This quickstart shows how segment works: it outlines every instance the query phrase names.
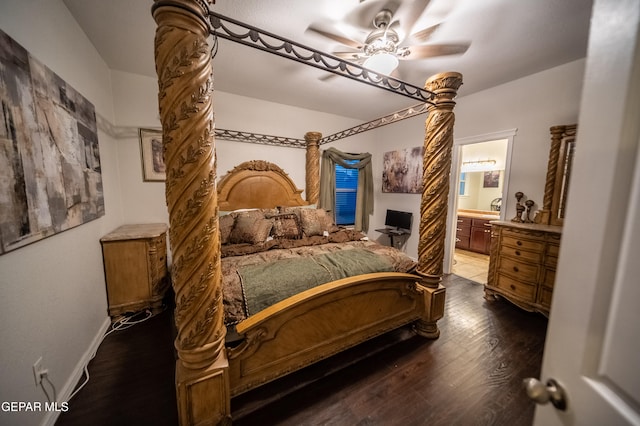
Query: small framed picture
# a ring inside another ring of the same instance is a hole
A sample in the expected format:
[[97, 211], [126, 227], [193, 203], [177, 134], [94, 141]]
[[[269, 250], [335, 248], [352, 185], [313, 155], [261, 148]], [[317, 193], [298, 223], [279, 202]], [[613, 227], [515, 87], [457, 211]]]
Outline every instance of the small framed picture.
[[139, 129], [142, 164], [143, 176], [143, 181], [166, 181], [166, 176], [165, 166], [163, 154], [162, 130], [144, 129]]
[[483, 182], [483, 188], [499, 188], [500, 171], [486, 171], [485, 173], [484, 171]]

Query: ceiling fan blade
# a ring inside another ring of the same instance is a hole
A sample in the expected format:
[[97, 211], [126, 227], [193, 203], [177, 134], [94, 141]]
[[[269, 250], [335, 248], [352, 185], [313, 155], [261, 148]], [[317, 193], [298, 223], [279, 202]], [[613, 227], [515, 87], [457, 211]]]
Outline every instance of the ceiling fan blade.
[[409, 53], [405, 55], [401, 53], [398, 57], [401, 60], [413, 60], [420, 59], [443, 56], [459, 54], [465, 53], [468, 49], [470, 45], [469, 43], [462, 44], [441, 44], [417, 46], [413, 46], [406, 48]]
[[338, 42], [346, 46], [351, 47], [355, 49], [361, 49], [363, 44], [346, 36], [336, 33], [331, 31], [325, 30], [314, 24], [311, 24], [306, 30]]
[[411, 34], [410, 38], [412, 42], [423, 43], [427, 42], [432, 35], [440, 26], [440, 24], [436, 24], [429, 27], [423, 29]]
[[423, 13], [429, 4], [431, 0], [413, 0], [409, 1], [404, 1], [394, 16], [394, 20], [399, 21], [403, 34], [401, 34], [401, 40], [403, 39], [411, 32], [417, 21]]
[[356, 27], [368, 29], [369, 31], [374, 28], [373, 23], [374, 19], [378, 13], [384, 9], [389, 10], [393, 16], [401, 5], [401, 0], [367, 0], [369, 1], [362, 2], [344, 17], [344, 21]]

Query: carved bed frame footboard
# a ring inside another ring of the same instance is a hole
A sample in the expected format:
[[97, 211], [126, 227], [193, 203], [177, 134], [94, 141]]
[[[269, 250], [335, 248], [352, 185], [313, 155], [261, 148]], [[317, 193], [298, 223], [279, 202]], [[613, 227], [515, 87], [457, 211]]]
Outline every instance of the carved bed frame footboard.
[[426, 301], [425, 290], [418, 282], [415, 275], [400, 273], [374, 273], [338, 280], [303, 292], [272, 306], [240, 323], [236, 330], [245, 336], [245, 341], [239, 346], [228, 351], [230, 369], [231, 395], [234, 396], [330, 356], [388, 331], [424, 318]]
[[[380, 276], [368, 283], [366, 277], [360, 277], [351, 282], [331, 283], [284, 301], [276, 315], [265, 316], [257, 315], [245, 321], [241, 328], [249, 338], [243, 346], [228, 350], [225, 346], [225, 327], [223, 322], [218, 211], [218, 196], [216, 185], [212, 66], [209, 43], [208, 0], [154, 0], [152, 11], [156, 24], [155, 53], [166, 170], [166, 194], [170, 225], [169, 236], [173, 260], [172, 279], [176, 299], [175, 318], [177, 333], [175, 345], [177, 351], [176, 380], [178, 412], [181, 425], [213, 425], [227, 422], [231, 419], [230, 400], [232, 395], [327, 356], [396, 326], [411, 322], [418, 333], [429, 338], [438, 338], [437, 322], [444, 314], [445, 289], [441, 284], [442, 279], [451, 150], [453, 143], [454, 99], [463, 77], [457, 73], [442, 73], [428, 79], [424, 88], [433, 94], [429, 102], [424, 142], [423, 189], [421, 201], [417, 275], [399, 276], [381, 280], [385, 283], [380, 289], [372, 290], [372, 282], [380, 283]], [[311, 132], [307, 134], [308, 150], [307, 158], [307, 203], [314, 203], [318, 193], [312, 177], [318, 169], [318, 133]], [[289, 339], [299, 338], [300, 332], [292, 332], [292, 324], [302, 325], [314, 322], [314, 327], [302, 328], [305, 340], [316, 348], [308, 352], [295, 344], [288, 352], [269, 343], [274, 332]], [[360, 310], [362, 317], [349, 316], [348, 312], [339, 315], [335, 325], [329, 322], [318, 328], [317, 322], [341, 307], [343, 311]], [[280, 357], [279, 365], [263, 367], [260, 379], [254, 373], [258, 362], [266, 361], [271, 356]], [[392, 307], [381, 302], [380, 291], [399, 304]], [[371, 309], [394, 318], [383, 325]], [[260, 349], [251, 345], [261, 341]], [[313, 307], [308, 314], [301, 311]]]

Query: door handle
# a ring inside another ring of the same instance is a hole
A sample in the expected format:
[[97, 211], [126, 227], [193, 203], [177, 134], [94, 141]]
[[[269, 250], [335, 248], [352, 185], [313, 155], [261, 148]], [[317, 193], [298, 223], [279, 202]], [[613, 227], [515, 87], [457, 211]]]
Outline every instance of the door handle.
[[565, 411], [567, 407], [566, 393], [563, 387], [554, 379], [549, 379], [545, 385], [537, 379], [533, 378], [525, 378], [523, 382], [528, 397], [537, 403], [543, 405], [549, 402], [558, 410]]

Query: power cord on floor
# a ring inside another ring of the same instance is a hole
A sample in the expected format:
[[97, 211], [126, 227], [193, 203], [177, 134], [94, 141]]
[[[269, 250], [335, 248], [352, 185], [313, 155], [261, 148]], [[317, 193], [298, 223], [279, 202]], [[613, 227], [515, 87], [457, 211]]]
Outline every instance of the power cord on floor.
[[[57, 392], [55, 386], [49, 378], [48, 375], [48, 371], [44, 370], [41, 374], [41, 379], [40, 386], [45, 394], [49, 403], [52, 403], [57, 401]], [[46, 380], [52, 389], [53, 393], [53, 398], [52, 400], [44, 385], [44, 383], [45, 379]]]
[[[167, 308], [163, 305], [162, 310], [157, 313], [152, 313], [149, 309], [127, 316], [123, 316], [117, 319], [111, 324], [110, 328], [103, 336], [100, 343], [87, 362], [84, 368], [84, 375], [85, 379], [68, 398], [67, 402], [71, 400], [88, 382], [90, 378], [88, 368], [90, 361], [94, 359], [100, 346], [106, 337], [116, 331], [121, 331], [148, 320], [162, 312]], [[145, 316], [141, 318], [137, 318], [141, 315]]]

